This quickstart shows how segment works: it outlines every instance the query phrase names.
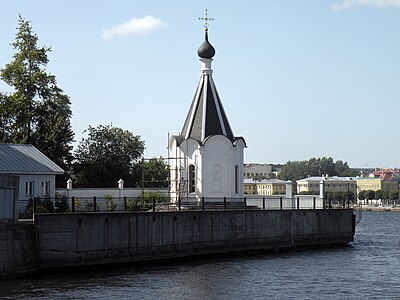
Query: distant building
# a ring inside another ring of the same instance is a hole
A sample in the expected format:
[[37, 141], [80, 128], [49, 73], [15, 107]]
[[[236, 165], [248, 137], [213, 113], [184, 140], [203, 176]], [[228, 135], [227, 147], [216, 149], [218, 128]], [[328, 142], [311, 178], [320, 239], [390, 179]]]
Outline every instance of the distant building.
[[397, 180], [386, 180], [379, 178], [357, 178], [357, 190], [358, 192], [362, 191], [371, 190], [375, 191], [380, 190], [399, 190], [399, 184]]
[[400, 172], [399, 170], [391, 169], [381, 169], [379, 170], [375, 170], [374, 172], [370, 173], [368, 177], [371, 178], [378, 178], [384, 180], [398, 180], [400, 176]]
[[287, 182], [282, 180], [276, 179], [268, 179], [264, 180], [256, 181], [257, 194], [260, 195], [273, 195], [278, 194], [282, 195], [285, 194], [286, 190], [286, 184]]
[[325, 176], [317, 177], [308, 177], [297, 181], [297, 193], [306, 192], [314, 192], [318, 194], [320, 190], [320, 183], [322, 179], [325, 184], [325, 191], [328, 192], [339, 192], [337, 191], [347, 192], [347, 191], [355, 193], [357, 187], [357, 183], [355, 179], [351, 177], [345, 177], [331, 176], [333, 177]]
[[265, 164], [249, 163], [248, 164], [244, 164], [244, 175], [243, 173], [244, 178], [254, 178], [261, 177], [270, 178], [273, 171], [272, 169], [272, 165]]
[[277, 179], [273, 179], [257, 180], [247, 178], [245, 179], [244, 180], [244, 191], [246, 195], [273, 195], [278, 194], [282, 195], [286, 193], [286, 183], [288, 182], [281, 180]]
[[255, 195], [257, 194], [257, 190], [256, 181], [250, 178], [245, 178], [244, 181], [244, 194], [249, 195]]

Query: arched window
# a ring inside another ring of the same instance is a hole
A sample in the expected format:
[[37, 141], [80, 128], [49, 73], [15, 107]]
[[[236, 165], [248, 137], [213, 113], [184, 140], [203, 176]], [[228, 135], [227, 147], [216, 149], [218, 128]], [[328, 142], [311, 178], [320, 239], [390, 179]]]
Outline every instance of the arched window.
[[195, 166], [193, 165], [189, 165], [189, 191], [190, 193], [194, 193], [195, 191], [196, 183], [195, 170]]
[[213, 168], [213, 174], [212, 179], [213, 191], [216, 192], [221, 192], [222, 190], [222, 169], [220, 165], [215, 165]]
[[238, 165], [235, 165], [235, 193], [238, 193], [239, 187], [238, 177], [239, 175]]

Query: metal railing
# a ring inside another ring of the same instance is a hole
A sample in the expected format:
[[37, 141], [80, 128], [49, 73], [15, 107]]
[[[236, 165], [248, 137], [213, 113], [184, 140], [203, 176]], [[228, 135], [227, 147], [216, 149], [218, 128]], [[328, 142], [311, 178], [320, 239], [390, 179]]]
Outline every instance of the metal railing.
[[207, 197], [184, 197], [176, 199], [171, 199], [162, 195], [162, 197], [78, 197], [38, 198], [32, 198], [28, 200], [20, 200], [18, 209], [20, 219], [31, 219], [34, 213], [60, 213], [89, 212], [124, 212], [173, 211], [202, 210], [270, 210], [305, 209], [330, 209], [351, 207], [354, 204], [346, 199], [333, 201], [328, 199], [324, 200], [316, 196], [296, 196], [289, 198], [281, 196], [231, 198], [225, 197], [221, 198]]

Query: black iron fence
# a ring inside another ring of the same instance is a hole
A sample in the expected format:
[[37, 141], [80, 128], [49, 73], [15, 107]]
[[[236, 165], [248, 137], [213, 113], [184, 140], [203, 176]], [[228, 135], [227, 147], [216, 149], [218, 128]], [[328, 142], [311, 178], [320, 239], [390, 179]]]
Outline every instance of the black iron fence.
[[34, 213], [62, 213], [85, 212], [118, 212], [140, 211], [144, 212], [151, 211], [174, 211], [197, 210], [271, 210], [298, 209], [328, 209], [352, 207], [354, 203], [347, 199], [339, 200], [321, 199], [317, 196], [296, 196], [289, 198], [277, 196], [271, 197], [216, 198], [206, 197], [186, 197], [175, 199], [171, 199], [167, 196], [155, 197], [71, 197], [69, 198], [64, 196], [55, 198], [32, 198], [26, 201], [20, 200], [18, 210], [20, 219], [31, 219]]

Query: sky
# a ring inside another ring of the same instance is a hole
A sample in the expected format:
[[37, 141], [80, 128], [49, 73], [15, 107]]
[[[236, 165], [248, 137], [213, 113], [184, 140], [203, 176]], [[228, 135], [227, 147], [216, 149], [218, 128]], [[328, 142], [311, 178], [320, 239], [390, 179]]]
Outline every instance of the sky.
[[[139, 135], [146, 145], [145, 158], [167, 156], [168, 135], [177, 135], [182, 128], [200, 77], [200, 65], [196, 51], [204, 39], [204, 22], [199, 20], [208, 8], [209, 26], [209, 40], [216, 50], [212, 66], [215, 83], [235, 136], [243, 136], [248, 146], [245, 150], [245, 163], [280, 163], [326, 156], [345, 161], [352, 167], [400, 167], [399, 117], [400, 113], [400, 0], [307, 0], [301, 1], [245, 0], [193, 0], [189, 1], [167, 0], [95, 0], [0, 0], [0, 69], [11, 61], [14, 49], [9, 45], [14, 42], [19, 14], [28, 21], [39, 38], [38, 46], [52, 47], [46, 71], [56, 76], [59, 87], [70, 97], [73, 116], [71, 121], [77, 145], [86, 135], [83, 131], [90, 126], [111, 124]], [[12, 91], [4, 82], [0, 82], [0, 91]]]

